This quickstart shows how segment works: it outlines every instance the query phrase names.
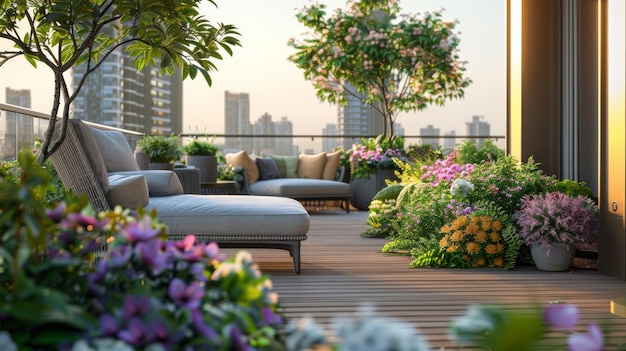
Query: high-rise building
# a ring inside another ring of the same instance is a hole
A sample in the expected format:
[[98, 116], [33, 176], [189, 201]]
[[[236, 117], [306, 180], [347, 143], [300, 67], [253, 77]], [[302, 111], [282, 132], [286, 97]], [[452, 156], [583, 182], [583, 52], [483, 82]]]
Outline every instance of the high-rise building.
[[440, 147], [440, 129], [436, 128], [432, 125], [427, 125], [427, 128], [420, 128], [420, 134], [423, 145], [429, 144], [436, 149]]
[[[33, 118], [12, 112], [5, 112], [4, 117], [0, 115], [0, 145], [5, 145], [0, 156], [0, 160], [4, 160], [15, 159], [17, 151], [25, 148], [32, 148], [34, 140]], [[27, 108], [31, 108], [31, 92], [27, 89], [13, 89], [6, 87], [5, 94], [6, 103], [9, 104]]]
[[[232, 135], [251, 134], [250, 115], [250, 99], [248, 93], [232, 93], [228, 91], [225, 91], [225, 134]], [[252, 143], [250, 143], [249, 138], [244, 138], [235, 136], [227, 137], [225, 145], [227, 150], [245, 150], [248, 152], [252, 152]]]
[[478, 138], [471, 138], [468, 140], [473, 140], [480, 147], [490, 134], [490, 124], [484, 120], [484, 116], [476, 115], [472, 117], [472, 122], [466, 122], [466, 128], [468, 136], [482, 136]]
[[[272, 135], [275, 133], [274, 124], [272, 121], [272, 116], [266, 112], [252, 125], [253, 134], [258, 135]], [[258, 155], [273, 154], [275, 153], [275, 138], [265, 137], [256, 137], [252, 138], [253, 144], [253, 152]]]
[[[346, 85], [346, 95], [347, 105], [338, 107], [338, 131], [339, 135], [348, 136], [375, 136], [381, 134], [383, 129], [383, 120], [378, 112], [370, 105], [363, 102], [359, 95], [352, 86]], [[359, 142], [361, 138], [355, 138], [343, 137], [343, 145], [344, 149], [350, 149], [354, 143]]]
[[[151, 66], [139, 71], [132, 66], [132, 62], [123, 51], [122, 46], [113, 51], [101, 67], [89, 75], [85, 81], [73, 105], [73, 117], [109, 126], [127, 129], [154, 135], [161, 135], [178, 134], [182, 132], [182, 79], [180, 70], [170, 76], [165, 76], [161, 74], [158, 66]], [[76, 89], [87, 69], [85, 64], [73, 68], [73, 88]]]
[[323, 139], [322, 146], [322, 150], [327, 152], [331, 152], [335, 147], [344, 147], [340, 144], [340, 140], [336, 136], [338, 135], [337, 124], [327, 123], [325, 129], [324, 127], [322, 131], [322, 135], [326, 137]]
[[274, 130], [276, 135], [287, 135], [290, 137], [285, 137], [275, 138], [275, 154], [282, 155], [298, 155], [298, 148], [293, 142], [293, 124], [286, 116], [282, 116], [280, 120], [274, 123]]
[[444, 134], [444, 135], [449, 137], [444, 139], [444, 152], [447, 153], [452, 150], [455, 146], [456, 144], [456, 140], [455, 135], [456, 137], [456, 132], [453, 130], [449, 132]]

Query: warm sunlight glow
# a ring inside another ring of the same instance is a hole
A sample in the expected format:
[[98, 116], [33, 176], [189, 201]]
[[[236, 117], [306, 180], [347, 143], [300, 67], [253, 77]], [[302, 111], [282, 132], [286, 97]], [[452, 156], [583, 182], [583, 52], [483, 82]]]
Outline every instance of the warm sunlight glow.
[[521, 0], [511, 0], [508, 2], [509, 10], [509, 56], [509, 94], [510, 104], [509, 108], [508, 129], [509, 131], [507, 140], [508, 152], [521, 160], [521, 140], [522, 104], [522, 5]]

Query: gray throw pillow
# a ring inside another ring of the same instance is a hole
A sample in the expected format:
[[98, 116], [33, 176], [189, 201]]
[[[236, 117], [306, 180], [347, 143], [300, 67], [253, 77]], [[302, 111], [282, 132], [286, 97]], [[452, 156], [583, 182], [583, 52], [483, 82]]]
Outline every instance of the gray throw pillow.
[[256, 164], [259, 170], [259, 180], [263, 180], [276, 179], [281, 177], [280, 172], [276, 163], [274, 159], [270, 158], [256, 158]]
[[129, 171], [138, 171], [140, 170], [131, 148], [128, 142], [122, 133], [118, 131], [108, 130], [101, 130], [94, 128], [90, 128], [90, 129], [98, 144], [108, 172]]

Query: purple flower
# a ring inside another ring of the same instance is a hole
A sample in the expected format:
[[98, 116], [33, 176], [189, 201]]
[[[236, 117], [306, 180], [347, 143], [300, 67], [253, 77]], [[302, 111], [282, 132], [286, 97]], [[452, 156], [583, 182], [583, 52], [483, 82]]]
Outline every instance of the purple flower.
[[214, 340], [218, 340], [219, 338], [217, 332], [212, 328], [205, 323], [203, 319], [202, 315], [199, 310], [195, 309], [192, 312], [192, 324], [195, 331], [203, 337], [207, 339]]
[[113, 248], [109, 251], [109, 256], [107, 260], [109, 267], [113, 268], [122, 266], [126, 264], [130, 259], [132, 252], [132, 247], [129, 245], [120, 245]]
[[118, 329], [117, 323], [115, 319], [112, 315], [108, 314], [104, 314], [99, 317], [100, 328], [100, 336], [105, 337], [114, 336], [116, 333]]
[[204, 289], [197, 282], [193, 282], [187, 286], [181, 279], [176, 278], [171, 281], [169, 288], [169, 294], [176, 304], [180, 306], [185, 307], [192, 309], [197, 309], [200, 305], [200, 303], [204, 295]]
[[67, 206], [65, 202], [61, 202], [53, 209], [46, 209], [45, 212], [48, 217], [55, 222], [60, 222], [63, 217], [64, 214], [67, 209]]
[[232, 350], [243, 351], [250, 350], [249, 346], [245, 343], [243, 336], [240, 330], [237, 326], [233, 326], [230, 330], [231, 351]]
[[563, 330], [571, 329], [576, 326], [579, 320], [579, 311], [576, 305], [565, 303], [549, 303], [544, 309], [543, 319], [546, 323], [556, 329]]
[[570, 351], [601, 351], [603, 348], [603, 335], [602, 331], [598, 325], [592, 324], [588, 327], [588, 333], [575, 333], [571, 335], [568, 339], [568, 346]]
[[139, 295], [141, 296], [126, 296], [124, 300], [124, 317], [128, 318], [133, 317], [141, 317], [145, 315], [149, 311], [151, 303], [150, 298], [147, 296]]
[[158, 274], [166, 268], [169, 260], [168, 256], [161, 250], [162, 246], [161, 240], [157, 238], [147, 241], [137, 243], [135, 248], [135, 252], [144, 264], [152, 270], [153, 274]]
[[267, 307], [263, 307], [261, 310], [262, 315], [264, 320], [267, 325], [278, 325], [282, 323], [282, 319], [280, 315], [273, 312], [271, 308]]
[[151, 342], [154, 338], [154, 334], [151, 328], [145, 323], [141, 320], [137, 318], [133, 318], [129, 320], [129, 321], [125, 329], [120, 330], [117, 334], [118, 338], [133, 346], [140, 346], [145, 345]]
[[155, 237], [159, 234], [160, 230], [152, 228], [151, 219], [149, 216], [145, 215], [144, 217], [135, 222], [130, 223], [120, 231], [131, 243], [142, 241], [147, 241]]
[[103, 228], [108, 222], [108, 220], [100, 221], [95, 217], [82, 212], [80, 213], [69, 213], [64, 220], [61, 220], [61, 225], [66, 228], [74, 228], [78, 226], [82, 227], [89, 231], [97, 230]]

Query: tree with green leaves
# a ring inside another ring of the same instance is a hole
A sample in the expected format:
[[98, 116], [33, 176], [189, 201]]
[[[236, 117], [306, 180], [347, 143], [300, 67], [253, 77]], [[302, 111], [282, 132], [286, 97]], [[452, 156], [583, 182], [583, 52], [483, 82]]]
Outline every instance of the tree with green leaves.
[[[13, 43], [13, 49], [0, 51], [0, 67], [9, 60], [22, 56], [34, 66], [42, 64], [52, 70], [55, 78], [51, 116], [61, 116], [61, 137], [56, 142], [52, 142], [52, 136], [57, 120], [52, 118], [46, 132], [38, 162], [44, 162], [64, 141], [69, 117], [70, 107], [88, 76], [100, 67], [110, 54], [118, 48], [123, 49], [133, 61], [133, 66], [140, 70], [151, 65], [158, 65], [162, 74], [171, 74], [177, 69], [181, 69], [183, 79], [189, 77], [193, 79], [200, 73], [210, 86], [212, 82], [210, 73], [216, 69], [215, 61], [223, 59], [222, 52], [232, 55], [232, 48], [240, 45], [239, 34], [233, 25], [212, 22], [200, 15], [199, 8], [203, 0], [50, 0], [43, 1], [30, 0], [0, 0], [0, 40], [7, 40]], [[74, 91], [70, 91], [64, 74], [77, 65], [86, 65], [85, 73], [75, 85]], [[216, 7], [215, 0], [205, 0]]]
[[449, 99], [464, 97], [464, 90], [472, 82], [464, 77], [465, 63], [459, 60], [458, 47], [460, 40], [455, 30], [456, 22], [442, 20], [442, 11], [427, 12], [422, 15], [414, 14], [400, 14], [399, 0], [348, 0], [347, 9], [337, 9], [333, 15], [327, 15], [324, 4], [315, 4], [303, 8], [296, 16], [299, 22], [312, 31], [301, 40], [291, 39], [288, 44], [298, 51], [288, 59], [304, 70], [304, 77], [313, 83], [320, 100], [345, 106], [347, 96], [352, 96], [373, 107], [384, 120], [383, 135], [390, 138], [394, 136], [394, 123], [399, 113], [424, 109], [433, 104], [442, 105]]

